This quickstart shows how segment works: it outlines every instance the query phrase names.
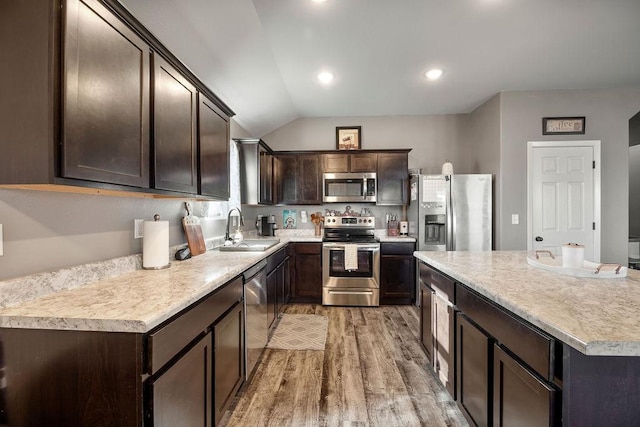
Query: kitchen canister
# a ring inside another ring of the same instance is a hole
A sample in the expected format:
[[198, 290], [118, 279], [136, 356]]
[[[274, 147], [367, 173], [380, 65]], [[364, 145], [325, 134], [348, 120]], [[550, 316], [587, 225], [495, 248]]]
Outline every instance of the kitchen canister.
[[562, 268], [583, 268], [584, 264], [584, 246], [579, 244], [573, 243], [569, 243], [562, 246]]
[[143, 269], [161, 269], [170, 267], [169, 258], [169, 221], [160, 221], [160, 216], [156, 214], [153, 221], [144, 221], [143, 226]]

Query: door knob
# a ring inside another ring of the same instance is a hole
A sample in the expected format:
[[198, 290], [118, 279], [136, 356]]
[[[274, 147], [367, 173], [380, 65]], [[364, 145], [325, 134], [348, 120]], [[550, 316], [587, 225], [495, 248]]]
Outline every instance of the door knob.
[[535, 239], [535, 241], [539, 242], [543, 241], [543, 238], [540, 236], [536, 236]]

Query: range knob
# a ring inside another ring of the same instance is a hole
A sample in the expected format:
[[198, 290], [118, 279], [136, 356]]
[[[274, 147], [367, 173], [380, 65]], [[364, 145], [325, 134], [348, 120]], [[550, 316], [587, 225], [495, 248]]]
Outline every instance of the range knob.
[[362, 223], [362, 219], [359, 219], [358, 222], [361, 223]]

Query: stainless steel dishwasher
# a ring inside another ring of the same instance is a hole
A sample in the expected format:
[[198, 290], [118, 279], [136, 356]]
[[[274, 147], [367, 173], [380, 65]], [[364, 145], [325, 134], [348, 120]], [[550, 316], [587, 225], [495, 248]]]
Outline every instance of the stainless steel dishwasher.
[[245, 346], [246, 378], [249, 379], [261, 354], [267, 343], [268, 337], [268, 321], [267, 298], [266, 269], [267, 263], [265, 259], [258, 263], [247, 270], [243, 273], [244, 283], [245, 324], [246, 338]]

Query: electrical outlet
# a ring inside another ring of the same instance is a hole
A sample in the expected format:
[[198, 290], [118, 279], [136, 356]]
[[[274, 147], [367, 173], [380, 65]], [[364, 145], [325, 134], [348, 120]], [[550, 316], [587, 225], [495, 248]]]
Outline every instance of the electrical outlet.
[[143, 238], [143, 228], [144, 220], [142, 219], [135, 219], [134, 222], [134, 238], [137, 239]]
[[519, 215], [517, 214], [512, 214], [512, 218], [511, 219], [512, 225], [518, 225], [519, 223]]
[[0, 256], [3, 256], [3, 226], [4, 225], [0, 224]]

